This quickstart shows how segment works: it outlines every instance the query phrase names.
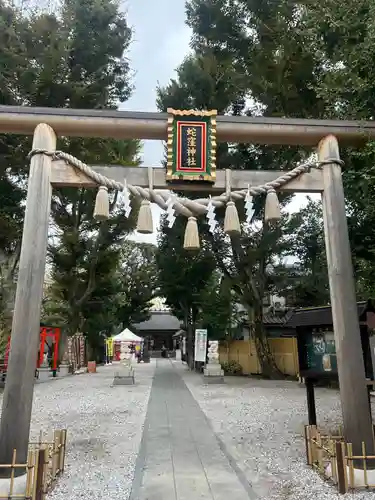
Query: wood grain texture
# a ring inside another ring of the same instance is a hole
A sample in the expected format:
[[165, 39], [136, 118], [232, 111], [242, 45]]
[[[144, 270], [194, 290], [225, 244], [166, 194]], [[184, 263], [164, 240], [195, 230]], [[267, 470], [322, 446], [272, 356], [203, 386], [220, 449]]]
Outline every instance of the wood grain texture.
[[[51, 184], [55, 187], [70, 186], [77, 187], [97, 187], [97, 184], [80, 171], [70, 166], [61, 160], [53, 161], [52, 168]], [[125, 177], [128, 184], [144, 187], [148, 187], [148, 177], [147, 168], [141, 167], [106, 166], [92, 166], [93, 170], [123, 184]], [[247, 189], [248, 185], [253, 186], [258, 186], [272, 181], [285, 173], [281, 171], [249, 171], [235, 170], [231, 172], [231, 188], [233, 191], [238, 190]], [[298, 178], [291, 181], [280, 190], [286, 192], [298, 192], [302, 193], [321, 192], [323, 189], [323, 176], [321, 171], [313, 168], [310, 172], [302, 175]], [[225, 192], [226, 188], [224, 169], [216, 172], [216, 181], [213, 185], [196, 183], [184, 184], [172, 183], [173, 189], [184, 191], [207, 192], [218, 194]], [[166, 174], [164, 168], [153, 168], [153, 183], [154, 189], [168, 189], [172, 186], [166, 182]]]
[[[371, 418], [365, 381], [365, 370], [361, 342], [351, 255], [348, 233], [341, 168], [338, 164], [330, 164], [323, 167], [323, 179], [324, 183], [323, 204], [325, 237], [329, 279], [333, 321], [336, 349], [341, 401], [345, 436], [346, 441], [352, 443], [355, 455], [361, 455], [362, 449], [362, 442], [364, 442], [369, 455], [374, 455], [374, 447]], [[329, 136], [320, 142], [318, 150], [319, 154], [319, 160], [325, 160], [331, 158], [339, 159], [339, 151], [337, 139], [333, 136]]]
[[[0, 464], [10, 463], [14, 449], [17, 449], [17, 457], [20, 463], [26, 463], [28, 446], [33, 395], [34, 377], [36, 366], [39, 341], [40, 321], [40, 312], [42, 297], [47, 247], [48, 227], [49, 221], [52, 189], [50, 181], [51, 169], [51, 158], [43, 155], [36, 155], [31, 160], [20, 260], [16, 296], [13, 317], [10, 353], [4, 394], [0, 426]], [[53, 130], [47, 124], [39, 124], [35, 129], [33, 147], [55, 151], [56, 146], [56, 137]], [[0, 471], [5, 475], [5, 470], [0, 466]]]
[[[4, 132], [31, 135], [38, 123], [48, 123], [59, 136], [98, 137], [102, 138], [167, 140], [167, 125], [168, 117], [167, 113], [121, 111], [113, 110], [84, 110], [6, 106], [0, 106], [0, 133]], [[352, 145], [364, 144], [370, 139], [375, 138], [375, 122], [368, 121], [326, 120], [262, 117], [230, 116], [217, 116], [217, 142], [225, 142], [263, 144], [307, 145], [315, 147], [320, 140], [329, 134], [333, 134], [343, 143]]]

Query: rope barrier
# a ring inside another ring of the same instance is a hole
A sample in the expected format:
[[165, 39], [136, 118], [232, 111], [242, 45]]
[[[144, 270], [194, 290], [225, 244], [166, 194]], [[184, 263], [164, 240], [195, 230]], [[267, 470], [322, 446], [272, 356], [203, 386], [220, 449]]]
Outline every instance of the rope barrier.
[[[309, 171], [313, 168], [320, 168], [325, 165], [334, 163], [343, 166], [343, 161], [336, 159], [328, 159], [321, 162], [307, 162], [298, 166], [269, 183], [258, 186], [250, 186], [249, 190], [245, 189], [241, 190], [233, 191], [209, 198], [202, 198], [193, 200], [183, 197], [174, 197], [173, 202], [173, 209], [180, 214], [186, 217], [191, 217], [203, 215], [207, 214], [207, 207], [210, 202], [216, 208], [223, 207], [231, 200], [235, 202], [245, 199], [247, 192], [254, 196], [261, 194], [266, 194], [271, 190], [277, 190], [281, 187], [287, 184], [292, 180]], [[104, 186], [109, 189], [114, 189], [118, 191], [123, 191], [125, 186], [122, 184], [98, 173], [82, 161], [71, 155], [62, 151], [49, 151], [42, 149], [33, 149], [28, 156], [29, 159], [36, 155], [42, 154], [52, 157], [53, 160], [63, 160], [73, 167], [78, 169], [90, 178], [100, 186]], [[171, 196], [167, 191], [157, 190], [127, 184], [126, 187], [133, 196], [155, 203], [163, 210], [167, 210], [168, 206], [167, 202]]]

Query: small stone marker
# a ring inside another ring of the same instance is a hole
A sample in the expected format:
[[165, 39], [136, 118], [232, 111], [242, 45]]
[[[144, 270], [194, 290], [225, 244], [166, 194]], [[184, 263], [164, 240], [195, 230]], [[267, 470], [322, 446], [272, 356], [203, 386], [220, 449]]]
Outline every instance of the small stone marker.
[[49, 380], [50, 376], [50, 369], [49, 367], [41, 366], [38, 370], [38, 380], [41, 382]]
[[134, 371], [133, 367], [129, 364], [121, 364], [116, 372], [115, 371], [113, 385], [133, 385], [135, 382]]

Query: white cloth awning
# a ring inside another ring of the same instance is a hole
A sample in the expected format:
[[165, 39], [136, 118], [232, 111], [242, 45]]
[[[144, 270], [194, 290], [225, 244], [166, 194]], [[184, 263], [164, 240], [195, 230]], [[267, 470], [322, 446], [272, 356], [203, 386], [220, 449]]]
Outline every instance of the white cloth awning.
[[113, 341], [118, 342], [142, 342], [143, 340], [144, 339], [136, 335], [127, 328], [126, 329], [117, 335], [113, 337], [112, 336]]

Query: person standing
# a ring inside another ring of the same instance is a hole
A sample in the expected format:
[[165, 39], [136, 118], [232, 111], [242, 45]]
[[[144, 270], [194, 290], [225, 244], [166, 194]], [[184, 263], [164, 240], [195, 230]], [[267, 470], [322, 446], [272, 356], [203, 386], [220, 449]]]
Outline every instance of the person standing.
[[140, 363], [141, 359], [141, 347], [138, 343], [135, 347], [135, 354], [137, 361], [137, 363]]

